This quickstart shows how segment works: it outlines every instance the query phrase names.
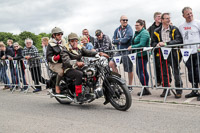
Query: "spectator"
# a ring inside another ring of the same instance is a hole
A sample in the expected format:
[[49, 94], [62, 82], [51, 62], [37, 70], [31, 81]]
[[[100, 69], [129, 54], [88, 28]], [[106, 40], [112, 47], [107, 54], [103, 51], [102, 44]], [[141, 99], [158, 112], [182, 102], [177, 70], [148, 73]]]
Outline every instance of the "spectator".
[[33, 93], [38, 92], [42, 90], [41, 86], [39, 84], [40, 81], [41, 83], [45, 84], [45, 79], [40, 75], [42, 74], [41, 69], [40, 59], [38, 59], [39, 56], [37, 48], [33, 45], [33, 40], [28, 38], [25, 40], [25, 44], [26, 46], [24, 47], [23, 54], [22, 54], [24, 58], [28, 60], [29, 68], [29, 69], [31, 73], [32, 79], [34, 82], [36, 86], [34, 87], [36, 88], [33, 92]]
[[7, 48], [10, 48], [14, 53], [13, 40], [9, 39], [8, 39], [7, 42]]
[[[124, 15], [120, 17], [120, 21], [121, 25], [115, 30], [113, 38], [113, 44], [117, 45], [117, 48], [120, 49], [127, 49], [131, 44], [131, 40], [133, 36], [133, 31], [130, 25], [128, 25], [128, 18]], [[125, 51], [117, 54], [116, 55], [116, 56], [123, 55], [122, 58], [123, 65], [124, 67], [124, 71], [127, 72], [128, 72], [129, 85], [132, 85], [133, 77], [133, 67], [132, 63], [127, 55], [131, 52]], [[113, 71], [118, 73], [118, 71], [116, 67], [116, 65], [113, 59], [109, 62], [109, 65], [112, 69]], [[129, 87], [129, 89], [132, 89], [132, 87]]]
[[7, 68], [8, 68], [6, 63], [5, 60], [6, 58], [7, 60], [9, 56], [10, 57], [13, 53], [11, 49], [5, 47], [5, 44], [2, 42], [0, 42], [0, 59], [1, 57], [0, 64], [0, 78], [3, 82], [5, 84], [5, 88], [4, 86], [3, 90], [8, 89], [10, 89], [10, 82], [6, 72]]
[[[162, 47], [168, 45], [181, 44], [182, 42], [182, 38], [180, 33], [177, 27], [173, 26], [170, 25], [170, 14], [168, 13], [163, 13], [161, 17], [162, 23], [162, 25], [156, 29], [155, 28], [152, 45], [154, 47]], [[160, 65], [162, 65], [162, 71], [161, 73], [163, 77], [164, 83], [163, 81], [163, 86], [166, 87], [170, 87], [171, 80], [171, 72], [169, 66], [164, 59], [161, 53], [160, 58], [161, 60]], [[180, 87], [181, 86], [180, 84], [181, 80], [180, 75], [178, 68], [178, 65], [175, 66], [172, 69], [177, 72], [174, 74], [175, 78], [176, 85]], [[180, 98], [181, 96], [182, 91], [180, 90], [176, 90], [177, 94], [175, 96], [176, 98]], [[173, 49], [171, 55], [177, 58], [177, 56], [176, 49], [174, 52]], [[164, 89], [162, 95], [161, 93], [160, 97], [164, 97], [166, 92], [166, 89]], [[171, 63], [171, 56], [168, 57], [167, 62], [169, 62], [170, 65]], [[169, 96], [170, 94], [170, 90], [167, 95]], [[175, 58], [175, 60], [174, 62], [178, 63]]]
[[87, 37], [89, 41], [90, 42], [91, 42], [94, 47], [94, 37], [90, 36], [89, 33], [88, 29], [83, 29], [82, 33], [83, 37], [84, 35], [87, 36]]
[[[179, 26], [179, 29], [183, 38], [183, 42], [184, 44], [199, 43], [200, 41], [200, 21], [198, 20], [194, 20], [193, 15], [192, 8], [188, 7], [184, 7], [182, 11], [183, 17], [185, 18], [185, 22]], [[196, 56], [198, 56], [198, 52], [197, 47], [196, 45], [186, 45], [188, 46], [184, 46], [184, 48], [191, 49], [192, 49], [191, 55], [186, 63], [186, 68], [187, 66], [188, 72], [189, 81], [192, 85], [192, 88], [198, 88], [199, 78], [199, 71], [198, 58], [200, 58]], [[197, 100], [200, 101], [200, 96], [197, 90], [192, 90], [192, 92], [184, 96], [186, 97], [184, 98], [197, 97]]]
[[42, 40], [43, 54], [43, 56], [46, 60], [46, 55], [47, 47], [49, 42], [49, 38], [47, 37], [43, 37]]
[[[136, 31], [133, 38], [132, 43], [132, 45], [128, 47], [129, 51], [131, 48], [148, 47], [149, 47], [150, 43], [150, 36], [147, 30], [146, 29], [146, 25], [144, 20], [139, 19], [139, 20], [136, 21], [135, 27]], [[142, 85], [144, 86], [148, 86], [149, 79], [149, 75], [147, 71], [147, 67], [148, 57], [147, 52], [141, 52], [140, 54], [140, 50], [136, 50], [138, 51], [137, 56], [137, 61], [136, 72], [139, 78]], [[145, 87], [142, 95], [151, 95], [151, 94], [148, 88]], [[139, 91], [138, 96], [140, 96], [141, 92], [140, 93]]]
[[[11, 61], [9, 61], [10, 72], [12, 83], [12, 88], [13, 88], [17, 85], [16, 76], [16, 75], [13, 62]], [[13, 55], [12, 53], [12, 55], [10, 54], [11, 57], [14, 57], [14, 53], [13, 40], [8, 39], [7, 42], [7, 47], [5, 48], [10, 48], [8, 49], [12, 50]]]
[[16, 42], [13, 44], [14, 52], [14, 57], [9, 57], [9, 60], [17, 60], [17, 67], [15, 69], [15, 75], [16, 81], [18, 84], [18, 86], [20, 81], [18, 77], [20, 76], [21, 79], [22, 77], [23, 86], [22, 90], [21, 88], [22, 91], [27, 90], [28, 86], [26, 85], [28, 85], [25, 78], [25, 68], [22, 58], [23, 58], [22, 53], [23, 50], [20, 45]]
[[101, 30], [96, 30], [95, 34], [97, 38], [95, 38], [94, 43], [94, 48], [95, 50], [93, 51], [100, 52], [105, 52], [107, 50], [111, 50], [112, 48], [112, 46], [110, 38], [106, 35], [105, 36]]
[[[43, 54], [43, 59], [45, 63], [45, 65], [47, 69], [47, 73], [50, 78], [52, 74], [52, 72], [49, 67], [47, 63], [46, 56], [47, 47], [49, 42], [49, 38], [47, 37], [43, 37], [42, 40]], [[47, 88], [48, 88], [48, 87], [47, 86]]]
[[49, 68], [53, 71], [57, 73], [55, 89], [55, 93], [60, 94], [61, 92], [59, 84], [62, 77], [64, 73], [63, 74], [62, 64], [62, 60], [60, 54], [66, 43], [64, 39], [62, 39], [63, 32], [60, 28], [56, 27], [52, 29], [51, 34], [52, 34], [52, 38], [49, 42], [49, 45], [47, 47], [47, 60], [49, 64]]
[[85, 36], [84, 35], [81, 39], [81, 41], [83, 45], [82, 45], [85, 49], [92, 50], [93, 48], [93, 47], [92, 43], [89, 42], [87, 37]]
[[[159, 12], [155, 12], [154, 15], [154, 19], [155, 21], [148, 29], [151, 39], [151, 43], [150, 46], [152, 46], [152, 42], [154, 33], [154, 30], [160, 26], [161, 26], [161, 15], [163, 15]], [[156, 74], [157, 86], [160, 86], [161, 84], [161, 76], [160, 69], [161, 71], [160, 65], [159, 54], [158, 49], [155, 49], [154, 54], [155, 64], [156, 70]]]

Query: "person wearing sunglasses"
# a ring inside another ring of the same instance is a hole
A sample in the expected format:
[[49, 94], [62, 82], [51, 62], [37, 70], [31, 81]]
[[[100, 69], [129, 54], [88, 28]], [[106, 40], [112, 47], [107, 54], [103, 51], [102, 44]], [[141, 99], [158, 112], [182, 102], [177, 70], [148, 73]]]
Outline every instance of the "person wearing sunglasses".
[[14, 52], [14, 57], [9, 57], [8, 59], [12, 61], [13, 60], [17, 60], [17, 64], [15, 68], [14, 76], [16, 79], [16, 85], [17, 83], [19, 87], [19, 81], [20, 83], [19, 77], [22, 78], [23, 82], [22, 80], [23, 84], [23, 88], [21, 88], [21, 91], [23, 91], [27, 90], [28, 86], [26, 85], [28, 85], [25, 78], [25, 66], [22, 59], [23, 58], [22, 54], [23, 48], [18, 44], [20, 43], [16, 42], [13, 44]]
[[[79, 67], [80, 68], [84, 66], [84, 62], [81, 61], [82, 56], [93, 57], [94, 57], [99, 53], [89, 50], [88, 50], [83, 47], [82, 48], [80, 44], [78, 44], [78, 39], [79, 39], [76, 33], [70, 33], [68, 36], [68, 42], [65, 46], [66, 48], [62, 50], [61, 54], [63, 66], [65, 76], [71, 78], [71, 79], [75, 79], [75, 92], [77, 101], [80, 102], [87, 100], [87, 99], [84, 98], [82, 94], [82, 80], [83, 72], [75, 68]], [[100, 56], [104, 56], [108, 58], [110, 57], [106, 54], [101, 52], [99, 54]], [[88, 97], [90, 97], [89, 95]]]
[[[136, 22], [135, 27], [135, 31], [136, 29], [134, 36], [132, 40], [132, 44], [133, 45], [129, 46], [128, 50], [132, 50], [130, 49], [132, 48], [149, 47], [150, 45], [150, 37], [149, 33], [146, 29], [146, 25], [144, 20], [140, 19], [139, 18]], [[136, 67], [136, 72], [140, 81], [143, 86], [148, 86], [149, 80], [149, 75], [147, 70], [147, 66], [148, 58], [147, 52], [141, 52], [141, 49], [139, 49], [135, 52], [137, 52]], [[142, 95], [151, 95], [151, 93], [147, 87], [144, 87], [144, 91], [143, 91]], [[140, 96], [141, 92], [137, 92], [139, 93], [136, 95]]]
[[[131, 44], [131, 40], [133, 36], [133, 31], [130, 25], [128, 24], [128, 20], [127, 16], [123, 15], [120, 17], [120, 21], [121, 25], [115, 30], [113, 38], [113, 44], [116, 45], [117, 45], [117, 49], [127, 49]], [[133, 77], [133, 66], [127, 55], [131, 52], [127, 50], [127, 51], [120, 52], [115, 55], [116, 56], [121, 56], [122, 54], [122, 60], [125, 73], [126, 72], [128, 72], [129, 85], [132, 85]], [[118, 73], [118, 69], [117, 71], [116, 65], [113, 59], [109, 62], [109, 65], [112, 69], [113, 71]], [[129, 89], [132, 89], [130, 86]]]
[[59, 83], [63, 75], [62, 62], [61, 56], [60, 55], [61, 51], [66, 43], [66, 41], [62, 38], [63, 32], [59, 27], [54, 27], [56, 28], [53, 28], [51, 32], [52, 36], [50, 37], [52, 37], [49, 41], [49, 45], [47, 46], [47, 50], [46, 55], [47, 61], [49, 65], [49, 67], [52, 71], [57, 73], [55, 89], [55, 92], [58, 94], [60, 94], [60, 90]]

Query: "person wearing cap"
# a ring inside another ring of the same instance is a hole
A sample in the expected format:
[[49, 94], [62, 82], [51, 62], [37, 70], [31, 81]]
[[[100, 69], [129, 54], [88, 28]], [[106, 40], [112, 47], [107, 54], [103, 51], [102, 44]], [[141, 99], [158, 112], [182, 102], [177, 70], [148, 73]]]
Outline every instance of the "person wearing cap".
[[103, 52], [107, 50], [111, 50], [112, 48], [111, 40], [110, 39], [107, 35], [103, 34], [104, 33], [100, 30], [96, 30], [95, 33], [96, 39], [95, 37], [94, 44], [94, 50], [97, 52]]
[[93, 47], [94, 45], [94, 37], [90, 36], [89, 33], [88, 29], [83, 29], [82, 31], [82, 35], [87, 37], [89, 42], [92, 43]]
[[[83, 72], [79, 70], [76, 69], [76, 67], [78, 67], [80, 68], [84, 66], [84, 62], [81, 61], [81, 57], [83, 56], [94, 57], [94, 56], [99, 53], [89, 50], [85, 49], [85, 48], [80, 46], [80, 44], [78, 44], [78, 37], [76, 33], [70, 33], [68, 36], [68, 43], [65, 45], [66, 49], [63, 49], [61, 52], [62, 61], [63, 65], [64, 72], [66, 77], [70, 77], [71, 79], [75, 79], [75, 90], [76, 98], [78, 102], [82, 102], [87, 99], [84, 98], [82, 94], [82, 80]], [[100, 56], [104, 56], [108, 58], [108, 55], [104, 53], [100, 52], [99, 54]], [[87, 96], [90, 97], [90, 96], [91, 95]]]
[[50, 37], [52, 37], [49, 41], [49, 45], [47, 46], [47, 50], [46, 55], [47, 61], [49, 65], [49, 67], [52, 71], [57, 73], [55, 89], [55, 93], [60, 94], [61, 91], [60, 90], [59, 83], [63, 75], [62, 63], [62, 59], [60, 54], [62, 49], [63, 49], [65, 44], [66, 44], [66, 41], [62, 38], [63, 32], [59, 27], [54, 27], [56, 28], [53, 28], [51, 32], [52, 36]]

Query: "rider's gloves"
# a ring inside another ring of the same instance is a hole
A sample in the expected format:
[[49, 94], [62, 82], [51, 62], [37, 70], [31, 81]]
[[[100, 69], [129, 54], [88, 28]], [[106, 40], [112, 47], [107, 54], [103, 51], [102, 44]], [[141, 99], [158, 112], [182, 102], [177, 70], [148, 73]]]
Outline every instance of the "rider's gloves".
[[57, 57], [55, 54], [53, 58], [55, 60], [53, 61], [58, 61], [60, 59], [60, 55], [58, 53]]

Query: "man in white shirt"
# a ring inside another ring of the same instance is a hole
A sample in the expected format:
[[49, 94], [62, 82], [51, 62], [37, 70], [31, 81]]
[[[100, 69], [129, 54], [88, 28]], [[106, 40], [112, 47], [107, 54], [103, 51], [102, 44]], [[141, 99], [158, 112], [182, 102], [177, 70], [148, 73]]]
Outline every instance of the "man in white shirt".
[[[200, 21], [196, 20], [194, 20], [192, 10], [190, 7], [184, 7], [182, 11], [184, 17], [186, 21], [181, 25], [180, 24], [179, 29], [183, 38], [183, 43], [186, 44], [199, 43], [200, 41]], [[186, 63], [186, 64], [188, 71], [189, 82], [192, 84], [192, 88], [198, 88], [199, 78], [199, 72], [198, 65], [199, 67], [198, 60], [196, 60], [200, 58], [196, 56], [199, 56], [198, 51], [198, 45], [200, 44], [197, 44], [193, 45], [187, 45], [183, 48], [192, 49], [191, 55]], [[200, 96], [197, 90], [193, 90], [192, 92], [184, 96], [186, 97], [184, 98], [197, 97], [197, 100], [200, 101]]]

